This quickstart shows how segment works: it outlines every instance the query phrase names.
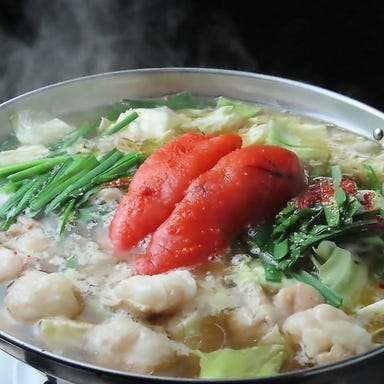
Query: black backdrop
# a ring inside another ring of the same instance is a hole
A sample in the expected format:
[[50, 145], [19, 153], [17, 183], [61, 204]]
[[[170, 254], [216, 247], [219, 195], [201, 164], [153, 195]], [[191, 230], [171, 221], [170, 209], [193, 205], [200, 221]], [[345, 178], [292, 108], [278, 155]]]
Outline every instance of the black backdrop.
[[47, 84], [94, 73], [134, 68], [173, 66], [195, 66], [244, 70], [280, 76], [315, 84], [348, 95], [384, 111], [384, 62], [382, 55], [384, 44], [384, 6], [378, 2], [370, 2], [306, 1], [264, 1], [134, 0], [3, 0], [0, 4], [0, 102]]

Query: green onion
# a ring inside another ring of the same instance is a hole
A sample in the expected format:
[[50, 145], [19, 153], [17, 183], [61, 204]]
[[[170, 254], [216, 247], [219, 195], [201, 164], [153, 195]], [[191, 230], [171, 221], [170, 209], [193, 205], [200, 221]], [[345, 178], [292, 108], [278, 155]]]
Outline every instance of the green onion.
[[161, 98], [145, 99], [125, 99], [122, 101], [126, 106], [128, 108], [154, 108], [164, 106], [174, 110], [185, 109], [199, 109], [212, 108], [217, 105], [217, 101], [213, 100], [205, 100], [199, 99], [192, 97], [190, 93], [186, 92], [181, 92], [176, 94]]
[[46, 162], [12, 174], [6, 178], [12, 181], [15, 182], [21, 181], [25, 179], [31, 178], [35, 176], [46, 172], [52, 169], [52, 167], [56, 165], [61, 164], [65, 161], [62, 157], [58, 158], [53, 158], [47, 159], [47, 161]]
[[64, 203], [69, 199], [79, 192], [84, 193], [89, 186], [93, 179], [95, 177], [113, 165], [122, 155], [122, 153], [116, 150], [113, 150], [106, 155], [101, 159], [99, 164], [95, 168], [89, 169], [88, 164], [87, 165], [88, 169], [84, 170], [80, 174], [73, 182], [71, 177], [71, 183], [66, 183], [66, 187], [46, 206], [45, 211], [47, 213], [51, 212]]
[[19, 144], [19, 142], [16, 136], [13, 135], [8, 137], [3, 141], [0, 144], [0, 151], [5, 151], [15, 149]]
[[134, 111], [123, 119], [121, 121], [117, 122], [110, 127], [103, 135], [111, 135], [119, 131], [125, 127], [130, 123], [140, 116]]
[[30, 183], [26, 183], [21, 186], [4, 204], [0, 207], [0, 219], [6, 219], [7, 217], [7, 212], [10, 210], [19, 203], [25, 194], [31, 187]]
[[[1, 191], [11, 195], [0, 208], [0, 230], [7, 230], [20, 214], [24, 213], [30, 217], [34, 217], [43, 213], [48, 214], [52, 212], [56, 212], [62, 215], [62, 220], [59, 230], [60, 234], [64, 231], [70, 217], [74, 213], [76, 219], [78, 210], [98, 191], [98, 186], [105, 182], [132, 175], [138, 164], [142, 162], [143, 158], [140, 154], [136, 153], [125, 154], [114, 148], [100, 159], [96, 158], [96, 153], [55, 156], [36, 159], [8, 166], [0, 167], [0, 185]], [[82, 134], [88, 131], [85, 126], [80, 130]], [[135, 118], [136, 113], [128, 115], [130, 119]], [[64, 146], [70, 145], [70, 141], [65, 141]]]
[[289, 272], [289, 275], [295, 279], [302, 282], [312, 286], [319, 291], [326, 300], [330, 304], [336, 307], [340, 307], [343, 301], [342, 298], [337, 295], [334, 291], [330, 289], [325, 285], [318, 279], [309, 273], [303, 270], [299, 272]]
[[332, 169], [332, 178], [334, 194], [326, 202], [318, 201], [314, 207], [308, 208], [298, 208], [294, 200], [271, 220], [249, 232], [249, 238], [248, 243], [251, 248], [250, 253], [252, 253], [252, 247], [256, 247], [260, 250], [257, 254], [264, 267], [266, 278], [273, 280], [279, 277], [277, 273], [289, 275], [308, 280], [316, 288], [322, 288], [322, 293], [328, 297], [330, 302], [337, 304], [338, 300], [328, 290], [324, 289], [323, 285], [315, 276], [307, 274], [306, 270], [317, 270], [311, 259], [311, 248], [316, 247], [322, 240], [330, 240], [345, 241], [382, 246], [384, 242], [384, 236], [382, 228], [379, 224], [383, 219], [383, 213], [378, 209], [362, 213], [360, 210], [361, 204], [353, 193], [346, 193], [341, 186], [342, 175], [339, 167], [335, 166]]
[[61, 235], [64, 231], [66, 226], [70, 215], [73, 211], [73, 209], [75, 205], [75, 199], [74, 199], [70, 201], [64, 210], [62, 216], [62, 220], [59, 232]]
[[19, 202], [10, 209], [7, 214], [7, 219], [4, 224], [8, 227], [15, 222], [17, 217], [27, 208], [33, 198], [42, 186], [44, 182], [44, 177], [39, 177], [33, 182], [29, 183], [30, 188], [28, 188]]
[[97, 125], [91, 125], [87, 122], [84, 122], [79, 129], [77, 129], [73, 131], [66, 136], [60, 141], [49, 149], [53, 150], [51, 151], [57, 151], [70, 147], [82, 137], [86, 135], [93, 130], [97, 128]]
[[[77, 173], [66, 175], [65, 173], [60, 177], [56, 179], [45, 188], [41, 192], [31, 204], [31, 209], [32, 217], [39, 213], [45, 207], [64, 190], [67, 188], [71, 188], [75, 182], [76, 182], [82, 177], [87, 175], [93, 168], [97, 163], [96, 159], [93, 155], [89, 156], [91, 157], [83, 158], [81, 164], [78, 164], [78, 166], [81, 170]], [[46, 213], [50, 212], [50, 210], [46, 210]]]
[[8, 176], [9, 175], [32, 168], [36, 166], [47, 164], [48, 161], [51, 166], [58, 164], [63, 162], [68, 159], [68, 156], [58, 156], [53, 158], [41, 158], [22, 162], [2, 167], [0, 167], [0, 177]]
[[16, 219], [28, 206], [30, 202], [42, 186], [44, 182], [44, 177], [41, 176], [30, 182], [23, 185], [14, 196], [7, 200], [7, 202], [3, 205], [0, 213], [0, 217], [3, 221], [0, 227], [1, 230], [5, 230], [8, 229], [10, 225], [14, 223]]
[[127, 169], [133, 168], [136, 164], [141, 163], [142, 157], [139, 153], [134, 153], [125, 156], [118, 161], [115, 165], [102, 174], [96, 177], [95, 183], [100, 184], [114, 180], [122, 176], [129, 176], [131, 173], [127, 173]]

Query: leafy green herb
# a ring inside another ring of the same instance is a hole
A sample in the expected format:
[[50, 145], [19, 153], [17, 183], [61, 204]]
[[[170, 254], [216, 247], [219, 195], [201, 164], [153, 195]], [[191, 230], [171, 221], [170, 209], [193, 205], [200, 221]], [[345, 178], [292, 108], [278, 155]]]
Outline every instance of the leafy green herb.
[[[251, 252], [259, 256], [265, 269], [266, 278], [274, 281], [279, 277], [279, 273], [294, 277], [300, 280], [306, 279], [308, 283], [314, 286], [334, 305], [338, 306], [339, 302], [329, 290], [318, 278], [317, 266], [311, 260], [312, 248], [318, 246], [323, 240], [349, 241], [366, 244], [383, 245], [383, 235], [378, 229], [383, 217], [381, 210], [377, 207], [372, 210], [360, 210], [361, 204], [354, 193], [347, 193], [342, 186], [342, 175], [339, 167], [335, 166], [332, 170], [332, 182], [328, 191], [316, 204], [299, 208], [296, 200], [291, 201], [274, 219], [254, 229], [249, 236], [249, 244], [251, 248]], [[333, 190], [333, 194], [328, 193]]]

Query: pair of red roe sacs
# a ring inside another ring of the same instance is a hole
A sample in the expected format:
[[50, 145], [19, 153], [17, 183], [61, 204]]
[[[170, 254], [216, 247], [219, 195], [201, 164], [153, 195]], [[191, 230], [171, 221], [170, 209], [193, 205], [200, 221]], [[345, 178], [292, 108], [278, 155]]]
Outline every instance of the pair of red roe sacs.
[[137, 171], [111, 222], [109, 234], [114, 253], [117, 258], [123, 258], [127, 251], [150, 233], [151, 237], [145, 252], [133, 261], [135, 272], [139, 274], [154, 274], [166, 272], [174, 268], [185, 267], [205, 262], [225, 249], [233, 238], [237, 234], [248, 224], [257, 224], [274, 214], [291, 198], [300, 193], [306, 187], [304, 171], [299, 159], [294, 153], [281, 147], [268, 145], [257, 145], [241, 148], [242, 141], [238, 134], [225, 134], [217, 136], [206, 136], [195, 133], [188, 133], [178, 137], [160, 148], [147, 158]]

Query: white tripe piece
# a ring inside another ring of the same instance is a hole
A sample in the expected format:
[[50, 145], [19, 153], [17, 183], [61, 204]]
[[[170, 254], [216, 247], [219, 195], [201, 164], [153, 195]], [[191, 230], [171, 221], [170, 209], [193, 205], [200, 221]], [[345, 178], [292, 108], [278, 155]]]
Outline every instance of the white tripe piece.
[[130, 277], [119, 282], [113, 290], [115, 297], [115, 306], [120, 307], [125, 307], [141, 314], [168, 313], [186, 304], [195, 297], [197, 290], [195, 279], [188, 270], [175, 270], [167, 273], [152, 275], [138, 275]]
[[128, 370], [139, 373], [146, 373], [159, 365], [170, 361], [177, 355], [187, 355], [189, 350], [184, 344], [173, 341], [168, 338], [165, 333], [155, 331], [148, 327], [135, 321], [130, 316], [124, 316], [118, 315], [101, 324], [97, 325], [90, 330], [87, 335], [86, 348], [89, 351], [95, 362], [111, 368], [119, 368], [123, 367]]
[[301, 348], [301, 353], [297, 356], [301, 363], [313, 362], [317, 364], [324, 364], [336, 361], [362, 353], [374, 347], [371, 335], [352, 318], [347, 315], [343, 311], [328, 304], [321, 304], [310, 309], [296, 313], [288, 317], [284, 323], [282, 329], [295, 343], [299, 344]]

